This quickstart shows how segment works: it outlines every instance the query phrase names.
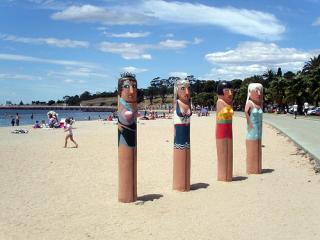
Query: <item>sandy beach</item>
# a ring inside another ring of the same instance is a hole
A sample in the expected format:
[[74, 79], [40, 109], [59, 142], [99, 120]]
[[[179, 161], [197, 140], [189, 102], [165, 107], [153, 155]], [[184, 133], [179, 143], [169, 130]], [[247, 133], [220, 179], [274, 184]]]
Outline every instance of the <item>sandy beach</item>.
[[247, 175], [245, 161], [246, 152], [245, 145], [246, 124], [244, 118], [235, 117], [233, 125], [234, 137], [234, 181], [230, 183], [216, 181], [215, 115], [208, 117], [191, 117], [191, 175], [192, 191], [181, 193], [172, 190], [173, 121], [161, 119], [138, 122], [138, 191], [139, 201], [128, 204], [118, 203], [117, 198], [117, 159], [117, 126], [111, 122], [95, 121], [75, 122], [74, 137], [80, 148], [63, 148], [64, 134], [62, 129], [46, 130], [30, 128], [29, 134], [11, 134], [12, 128], [8, 127], [0, 128], [0, 240], [85, 239], [258, 239], [320, 239], [320, 175], [315, 174], [307, 156], [301, 154], [293, 143], [268, 125], [264, 125], [263, 134], [263, 175]]

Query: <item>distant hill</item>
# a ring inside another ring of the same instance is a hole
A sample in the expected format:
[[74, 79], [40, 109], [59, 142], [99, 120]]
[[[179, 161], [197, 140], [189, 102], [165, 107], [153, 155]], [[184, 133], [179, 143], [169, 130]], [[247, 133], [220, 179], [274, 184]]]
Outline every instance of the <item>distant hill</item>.
[[89, 100], [81, 101], [81, 106], [117, 106], [117, 97], [101, 97], [99, 98], [91, 99]]
[[[81, 101], [81, 106], [117, 106], [117, 97], [99, 97], [101, 98], [97, 98], [89, 100]], [[146, 106], [144, 105], [149, 106], [150, 104], [150, 103], [149, 99], [145, 99], [143, 102], [139, 103], [139, 108]], [[173, 100], [173, 95], [168, 95], [170, 96], [167, 96], [165, 103], [170, 104], [172, 104]], [[157, 97], [153, 99], [153, 105], [156, 105], [161, 104], [161, 98], [159, 97]]]

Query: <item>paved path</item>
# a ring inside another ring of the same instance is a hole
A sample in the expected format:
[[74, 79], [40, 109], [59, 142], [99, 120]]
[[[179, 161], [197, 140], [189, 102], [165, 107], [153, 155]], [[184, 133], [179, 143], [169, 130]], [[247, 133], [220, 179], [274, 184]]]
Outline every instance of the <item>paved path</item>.
[[[268, 124], [278, 129], [290, 138], [294, 142], [310, 155], [311, 157], [315, 159], [318, 168], [320, 168], [320, 117], [316, 116], [298, 116], [297, 119], [294, 119], [294, 115], [290, 114], [275, 114], [263, 113], [263, 121]], [[236, 116], [245, 117], [243, 112], [236, 112]]]
[[312, 117], [298, 116], [297, 119], [294, 119], [294, 116], [290, 114], [285, 115], [281, 114], [263, 114], [264, 122], [265, 122], [277, 128], [278, 129], [290, 138], [303, 149], [311, 155], [316, 161], [318, 166], [320, 166], [320, 117]]

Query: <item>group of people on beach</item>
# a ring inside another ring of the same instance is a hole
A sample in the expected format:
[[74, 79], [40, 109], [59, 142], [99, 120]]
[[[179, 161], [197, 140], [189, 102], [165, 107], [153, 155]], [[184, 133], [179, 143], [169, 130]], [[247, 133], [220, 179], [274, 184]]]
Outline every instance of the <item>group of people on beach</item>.
[[[134, 74], [130, 73], [123, 73], [118, 81], [118, 151], [119, 183], [118, 200], [121, 202], [132, 202], [137, 200], [137, 117], [138, 113], [137, 108], [137, 81]], [[177, 79], [174, 86], [173, 123], [174, 121], [173, 170], [173, 189], [179, 191], [190, 191], [190, 121], [192, 114], [190, 95], [190, 82], [186, 79]], [[218, 85], [218, 98], [216, 106], [216, 132], [217, 164], [217, 181], [232, 181], [233, 173], [233, 136], [232, 132], [233, 102], [233, 90], [230, 82], [222, 81]], [[261, 148], [262, 126], [263, 86], [259, 83], [251, 83], [248, 87], [248, 95], [245, 108], [245, 114], [247, 122], [246, 151], [247, 150], [246, 158], [247, 174], [258, 174], [262, 173], [262, 153]]]

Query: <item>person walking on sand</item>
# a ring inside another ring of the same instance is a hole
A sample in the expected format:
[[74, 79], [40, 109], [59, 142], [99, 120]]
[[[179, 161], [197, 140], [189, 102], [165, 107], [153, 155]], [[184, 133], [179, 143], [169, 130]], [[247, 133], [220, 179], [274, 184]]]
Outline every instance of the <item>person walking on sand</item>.
[[310, 103], [306, 102], [304, 104], [304, 114], [306, 117], [309, 109], [309, 104]]
[[66, 132], [65, 141], [64, 149], [65, 147], [66, 149], [68, 140], [70, 137], [70, 140], [74, 143], [76, 148], [78, 148], [78, 146], [77, 142], [73, 139], [72, 124], [70, 119], [68, 117], [65, 121], [66, 125], [65, 124], [64, 132]]

